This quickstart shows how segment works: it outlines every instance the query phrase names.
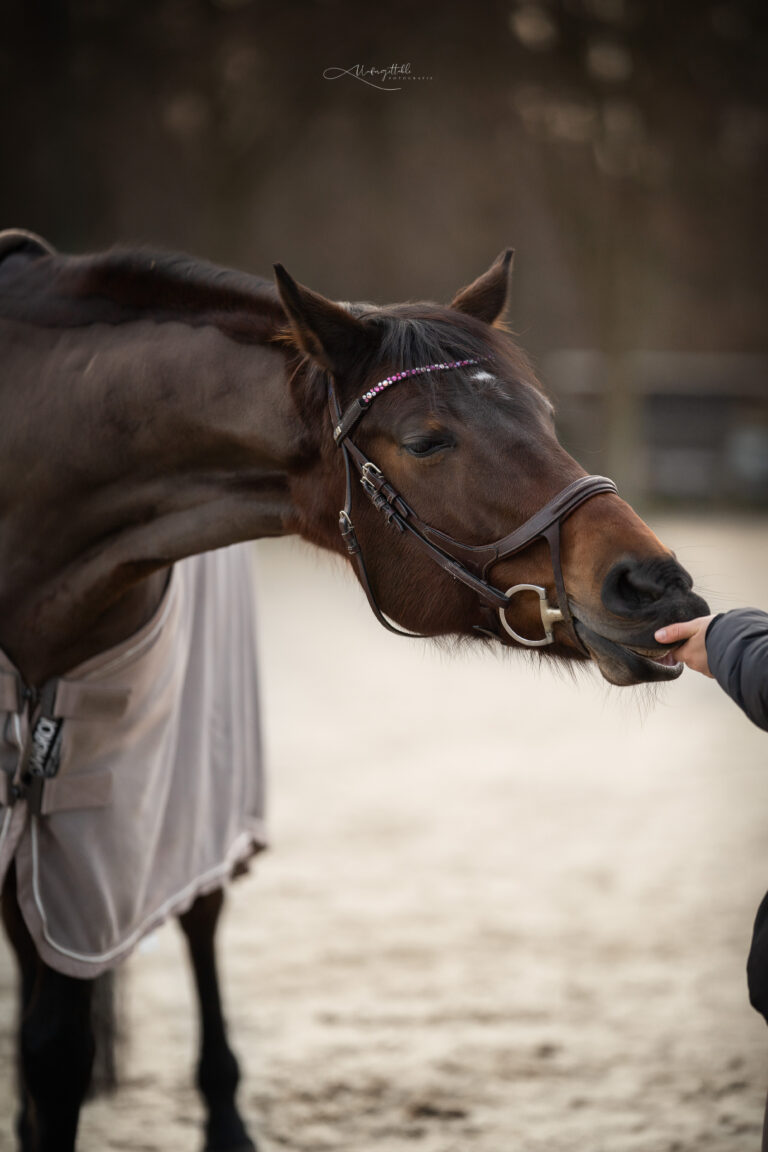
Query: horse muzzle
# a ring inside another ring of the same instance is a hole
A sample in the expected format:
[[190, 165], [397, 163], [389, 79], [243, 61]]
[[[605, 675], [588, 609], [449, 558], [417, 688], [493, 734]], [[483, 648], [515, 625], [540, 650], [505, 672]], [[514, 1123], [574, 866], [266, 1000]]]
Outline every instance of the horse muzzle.
[[648, 561], [620, 562], [609, 573], [604, 584], [599, 612], [595, 613], [578, 604], [573, 605], [574, 626], [580, 641], [597, 664], [605, 679], [619, 686], [644, 682], [662, 682], [676, 679], [683, 672], [683, 664], [674, 658], [674, 646], [657, 644], [654, 632], [663, 625], [707, 615], [709, 611], [707, 603], [693, 591], [689, 574], [671, 557], [661, 557]]

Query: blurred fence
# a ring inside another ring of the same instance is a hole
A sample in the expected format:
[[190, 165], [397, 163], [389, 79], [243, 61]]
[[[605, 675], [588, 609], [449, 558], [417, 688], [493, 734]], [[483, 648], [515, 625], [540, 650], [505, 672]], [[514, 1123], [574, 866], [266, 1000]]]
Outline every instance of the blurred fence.
[[562, 350], [544, 357], [541, 373], [558, 400], [560, 433], [571, 451], [592, 471], [604, 471], [616, 478], [623, 492], [633, 500], [690, 501], [710, 506], [734, 503], [750, 507], [768, 507], [768, 357], [756, 355], [641, 352], [610, 356], [594, 350]]

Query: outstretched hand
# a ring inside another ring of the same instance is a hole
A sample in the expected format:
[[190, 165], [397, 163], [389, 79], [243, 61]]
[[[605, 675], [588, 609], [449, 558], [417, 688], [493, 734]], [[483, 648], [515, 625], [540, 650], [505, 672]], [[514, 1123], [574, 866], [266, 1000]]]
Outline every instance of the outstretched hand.
[[710, 615], [670, 625], [655, 631], [655, 639], [661, 644], [679, 644], [674, 653], [675, 657], [691, 669], [712, 678], [709, 668], [705, 641], [706, 631], [714, 616]]

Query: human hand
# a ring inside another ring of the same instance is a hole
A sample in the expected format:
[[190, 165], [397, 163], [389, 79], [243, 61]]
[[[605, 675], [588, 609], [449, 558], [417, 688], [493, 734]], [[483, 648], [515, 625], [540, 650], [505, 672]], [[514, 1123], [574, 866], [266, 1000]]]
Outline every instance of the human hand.
[[689, 668], [712, 678], [709, 668], [705, 641], [706, 631], [715, 615], [711, 615], [677, 623], [661, 628], [655, 632], [655, 639], [661, 644], [680, 644], [673, 654]]

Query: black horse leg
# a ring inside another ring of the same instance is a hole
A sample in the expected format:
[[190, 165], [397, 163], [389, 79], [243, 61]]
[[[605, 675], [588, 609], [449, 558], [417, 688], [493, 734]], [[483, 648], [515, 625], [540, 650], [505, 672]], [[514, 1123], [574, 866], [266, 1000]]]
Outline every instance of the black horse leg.
[[33, 1149], [33, 1134], [30, 1126], [31, 1122], [29, 1104], [21, 1057], [21, 1023], [30, 1005], [38, 973], [39, 959], [21, 915], [16, 896], [15, 866], [11, 864], [5, 879], [2, 895], [2, 918], [6, 933], [16, 957], [19, 969], [19, 997], [18, 1026], [19, 1046], [17, 1072], [19, 1107], [17, 1119], [17, 1132], [20, 1146], [24, 1152]]
[[16, 898], [15, 875], [11, 869], [3, 893], [3, 918], [10, 940], [18, 959], [21, 973], [20, 1078], [22, 1104], [17, 1127], [22, 1152], [74, 1152], [80, 1108], [89, 1084], [94, 1048], [90, 1021], [91, 981], [74, 979], [56, 972], [40, 960], [21, 916]]
[[214, 937], [224, 898], [222, 889], [198, 898], [179, 919], [188, 943], [199, 999], [201, 1027], [201, 1052], [196, 1080], [207, 1106], [206, 1152], [257, 1152], [236, 1107], [236, 1092], [239, 1080], [239, 1068], [235, 1057], [228, 1044], [220, 996], [215, 956]]

